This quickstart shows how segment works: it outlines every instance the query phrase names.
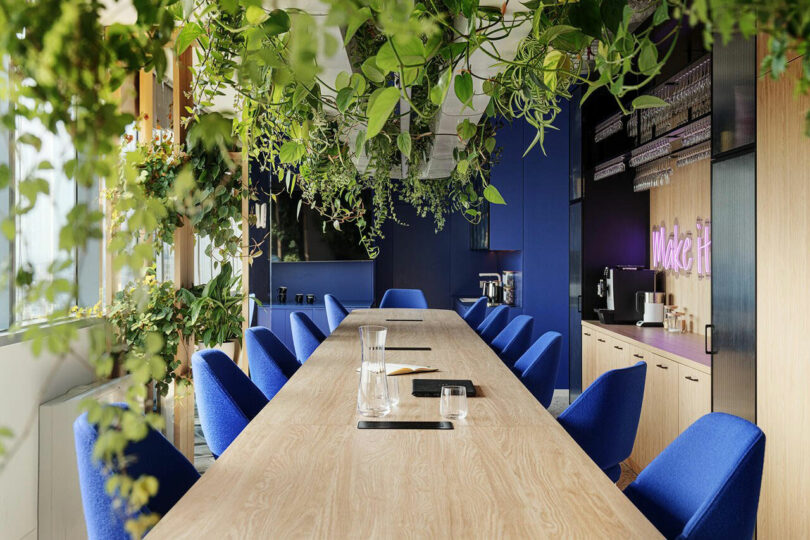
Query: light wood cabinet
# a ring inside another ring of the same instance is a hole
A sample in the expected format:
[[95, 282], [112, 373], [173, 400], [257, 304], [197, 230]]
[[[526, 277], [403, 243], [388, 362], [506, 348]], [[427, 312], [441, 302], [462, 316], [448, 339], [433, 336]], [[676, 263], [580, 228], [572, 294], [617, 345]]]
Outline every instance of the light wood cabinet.
[[633, 363], [644, 360], [647, 364], [647, 371], [642, 409], [636, 441], [630, 458], [632, 466], [637, 470], [643, 469], [679, 435], [678, 363], [635, 347], [631, 349]]
[[698, 419], [711, 411], [711, 384], [709, 376], [695, 369], [679, 364], [678, 369], [679, 378], [678, 389], [679, 412], [678, 416], [679, 432], [683, 431]]
[[583, 391], [606, 371], [631, 366], [642, 360], [647, 363], [647, 372], [640, 420], [634, 448], [629, 460], [634, 470], [639, 471], [645, 467], [669, 445], [678, 435], [696, 420], [711, 411], [711, 381], [710, 368], [618, 333], [594, 328], [595, 325], [582, 323], [582, 365]]
[[594, 381], [597, 375], [596, 372], [596, 332], [583, 328], [582, 331], [582, 385], [581, 387], [583, 391]]

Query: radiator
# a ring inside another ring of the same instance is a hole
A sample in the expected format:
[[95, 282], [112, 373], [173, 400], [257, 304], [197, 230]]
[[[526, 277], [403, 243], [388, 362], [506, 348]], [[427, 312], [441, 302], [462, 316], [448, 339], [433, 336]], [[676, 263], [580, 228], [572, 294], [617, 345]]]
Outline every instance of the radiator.
[[39, 423], [39, 446], [38, 535], [41, 540], [60, 539], [72, 540], [87, 538], [79, 487], [73, 430], [73, 423], [78, 416], [80, 402], [87, 398], [93, 398], [102, 402], [124, 401], [130, 376], [117, 379], [76, 387], [59, 397], [40, 406]]

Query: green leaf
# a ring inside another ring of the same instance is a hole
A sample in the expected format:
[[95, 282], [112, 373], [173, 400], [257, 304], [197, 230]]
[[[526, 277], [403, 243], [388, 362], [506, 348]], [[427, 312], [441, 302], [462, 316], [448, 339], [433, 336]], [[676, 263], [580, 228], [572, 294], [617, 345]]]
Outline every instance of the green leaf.
[[488, 137], [485, 141], [484, 145], [487, 152], [491, 153], [494, 149], [495, 147], [496, 141], [494, 137]]
[[411, 149], [412, 144], [410, 134], [406, 132], [401, 132], [397, 137], [397, 146], [402, 154], [406, 156], [406, 157], [410, 157]]
[[655, 96], [647, 95], [637, 96], [632, 102], [633, 109], [639, 109], [652, 108], [663, 107], [668, 106], [668, 103], [662, 99]]
[[376, 61], [376, 57], [373, 56], [366, 59], [361, 66], [361, 70], [366, 77], [370, 80], [376, 83], [382, 83], [385, 79], [385, 75], [377, 66]]
[[378, 134], [384, 126], [400, 98], [400, 93], [398, 89], [394, 87], [386, 87], [375, 90], [370, 96], [367, 108], [368, 123], [366, 136], [369, 140]]
[[477, 129], [476, 125], [472, 124], [466, 117], [463, 122], [459, 123], [456, 127], [457, 134], [465, 141], [469, 141], [475, 134]]
[[342, 71], [335, 77], [335, 89], [339, 90], [349, 86], [350, 75], [347, 71]]
[[639, 70], [645, 75], [650, 76], [658, 69], [658, 50], [654, 43], [650, 41], [645, 41], [642, 45], [639, 55], [638, 64]]
[[26, 133], [18, 137], [18, 142], [22, 144], [33, 146], [37, 151], [41, 150], [42, 143], [40, 139], [32, 134]]
[[344, 38], [344, 45], [347, 45], [357, 31], [371, 16], [371, 10], [367, 7], [363, 7], [353, 13], [350, 17], [347, 27], [346, 34]]
[[395, 37], [391, 38], [382, 45], [376, 55], [376, 63], [378, 68], [384, 72], [399, 72], [401, 67], [406, 68], [412, 68], [424, 64], [425, 58], [425, 52], [424, 45], [421, 40], [417, 35], [412, 35], [406, 38], [399, 38]]
[[547, 28], [539, 37], [538, 41], [543, 44], [548, 44], [560, 36], [566, 34], [578, 31], [578, 29], [569, 25], [555, 25]]
[[304, 156], [306, 149], [304, 145], [295, 141], [286, 141], [281, 147], [279, 151], [279, 158], [282, 163], [297, 163]]
[[246, 8], [245, 16], [248, 23], [252, 25], [257, 25], [265, 21], [269, 17], [265, 10], [259, 6], [255, 5], [251, 5]]
[[10, 217], [6, 217], [0, 224], [0, 229], [5, 237], [9, 240], [14, 240], [16, 229], [15, 220]]
[[463, 175], [464, 173], [465, 175], [469, 168], [469, 161], [465, 160], [461, 160], [457, 163], [456, 167], [459, 173]]
[[[600, 8], [601, 19], [606, 28], [610, 30], [614, 34], [618, 31], [619, 27], [622, 23], [624, 9], [627, 4], [627, 0], [602, 0]], [[668, 0], [662, 0], [664, 4]]]
[[336, 103], [338, 110], [344, 114], [353, 101], [355, 92], [354, 88], [348, 86], [343, 88], [337, 93], [336, 98]]
[[657, 26], [662, 23], [669, 19], [668, 6], [668, 2], [665, 0], [663, 0], [655, 11], [653, 15], [653, 26]]
[[573, 4], [569, 10], [569, 19], [572, 26], [579, 28], [586, 34], [592, 37], [597, 37], [601, 34], [602, 22], [599, 3], [595, 0], [583, 0]]
[[455, 94], [460, 101], [466, 105], [472, 106], [471, 100], [473, 95], [473, 86], [472, 77], [469, 72], [466, 71], [455, 76], [454, 83], [454, 88]]
[[10, 167], [4, 163], [0, 163], [0, 189], [4, 189], [9, 185], [11, 176]]
[[181, 54], [195, 41], [203, 34], [203, 29], [197, 22], [190, 22], [185, 25], [179, 33], [176, 40], [175, 47], [177, 54]]
[[355, 141], [355, 153], [360, 154], [365, 143], [366, 139], [366, 135], [365, 131], [358, 131]]
[[267, 19], [262, 26], [262, 28], [268, 36], [276, 35], [288, 32], [290, 28], [290, 18], [286, 11], [279, 9], [274, 9], [269, 15]]
[[486, 200], [493, 204], [507, 204], [503, 198], [495, 186], [489, 183], [484, 189], [483, 194]]
[[440, 75], [436, 85], [431, 88], [429, 96], [432, 103], [438, 106], [442, 105], [449, 89], [450, 79], [452, 72], [451, 68], [447, 68]]
[[365, 92], [367, 85], [365, 78], [361, 74], [357, 73], [353, 73], [350, 78], [349, 84], [355, 91], [356, 95], [362, 96]]

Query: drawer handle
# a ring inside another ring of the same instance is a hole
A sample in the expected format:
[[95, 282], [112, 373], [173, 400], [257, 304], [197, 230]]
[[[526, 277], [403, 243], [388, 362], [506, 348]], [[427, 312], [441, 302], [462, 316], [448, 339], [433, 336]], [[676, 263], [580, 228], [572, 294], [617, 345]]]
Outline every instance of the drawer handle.
[[633, 357], [641, 359], [645, 358], [643, 357], [645, 356], [636, 353], [635, 354], [634, 352]]
[[667, 370], [668, 368], [668, 366], [665, 366], [661, 364], [656, 364], [656, 367]]
[[600, 338], [597, 338], [597, 341], [600, 342], [605, 343], [605, 340]]
[[622, 347], [616, 346], [614, 344], [614, 348], [618, 350], [623, 350], [623, 348]]
[[590, 338], [591, 334], [586, 332], [584, 334], [585, 336], [589, 336]]
[[695, 378], [693, 378], [690, 376], [685, 376], [685, 379], [695, 382], [699, 382], [699, 379]]

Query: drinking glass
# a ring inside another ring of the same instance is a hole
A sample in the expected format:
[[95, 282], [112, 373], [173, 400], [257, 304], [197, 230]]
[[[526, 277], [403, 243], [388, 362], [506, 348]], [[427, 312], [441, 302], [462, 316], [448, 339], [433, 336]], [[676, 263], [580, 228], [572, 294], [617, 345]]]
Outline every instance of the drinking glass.
[[466, 417], [468, 412], [466, 390], [465, 386], [444, 386], [441, 388], [440, 407], [440, 415], [445, 418], [450, 419], [462, 419]]
[[360, 415], [372, 417], [386, 416], [390, 411], [391, 405], [389, 399], [387, 378], [384, 357], [387, 328], [380, 326], [368, 326], [359, 327], [361, 342], [361, 353], [362, 359], [357, 401], [357, 410]]
[[399, 387], [398, 380], [396, 376], [387, 376], [387, 380], [389, 400], [391, 407], [398, 405], [400, 400], [399, 393]]

